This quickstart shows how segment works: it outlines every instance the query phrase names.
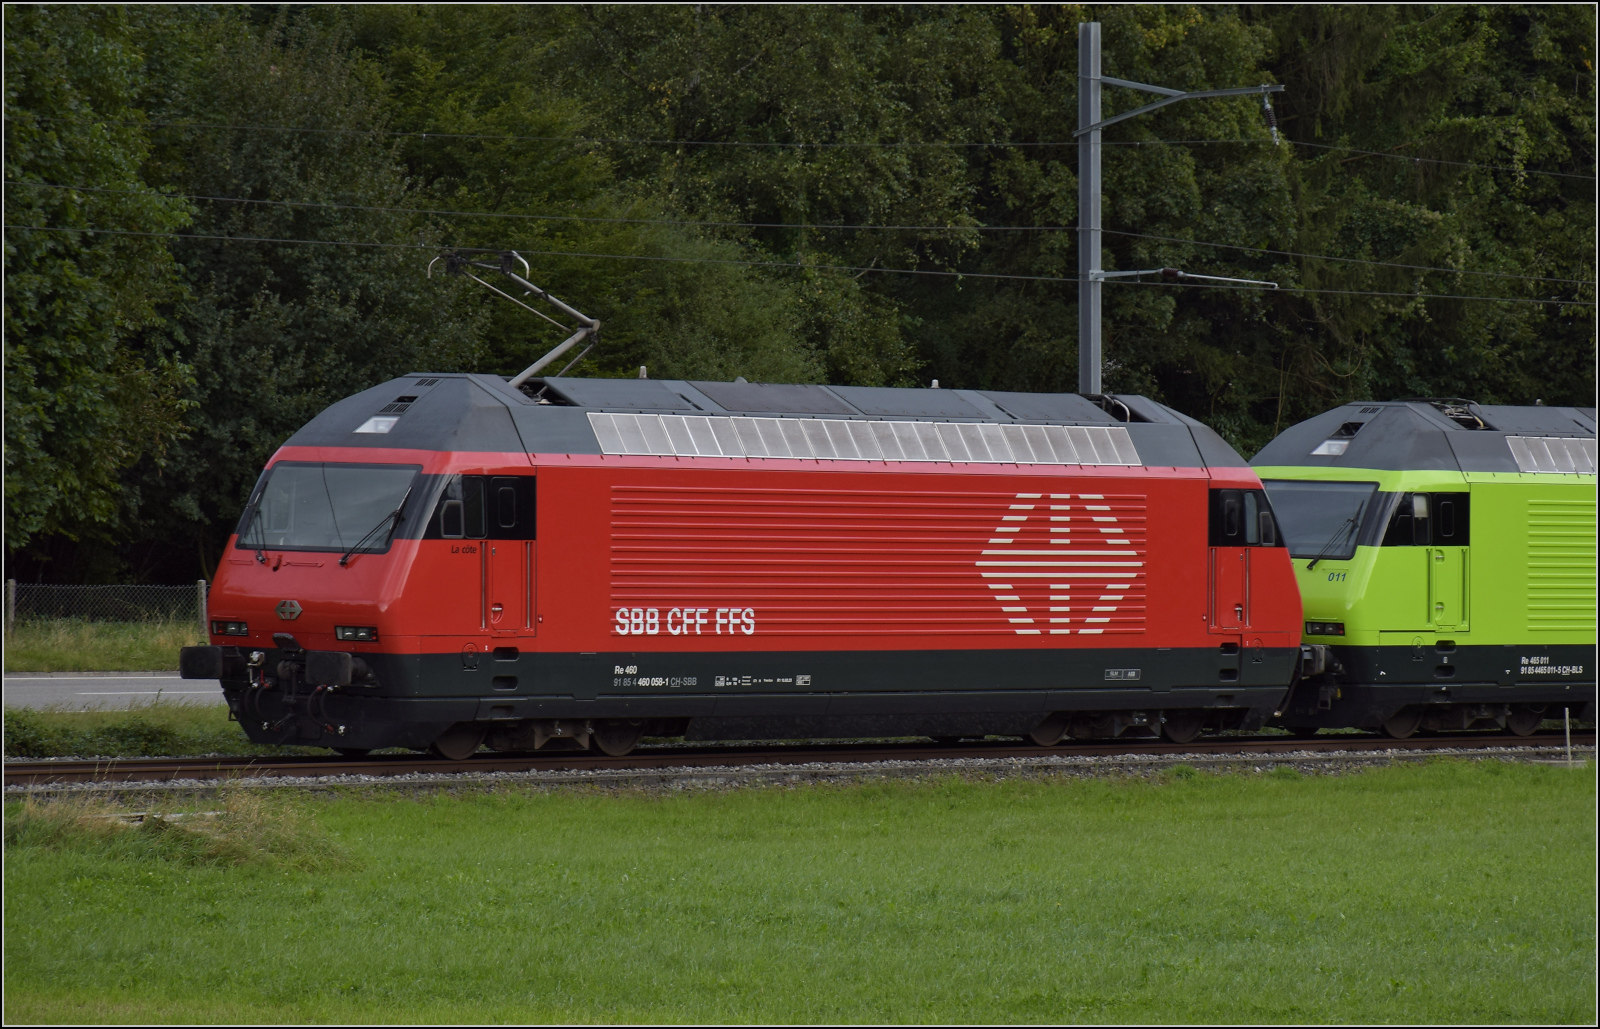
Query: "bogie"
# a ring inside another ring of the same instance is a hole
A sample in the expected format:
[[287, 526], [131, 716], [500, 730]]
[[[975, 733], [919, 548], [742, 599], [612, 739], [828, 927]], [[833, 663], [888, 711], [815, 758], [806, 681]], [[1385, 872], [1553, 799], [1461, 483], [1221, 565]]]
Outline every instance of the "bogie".
[[1544, 717], [1544, 705], [1513, 705], [1506, 716], [1505, 727], [1512, 733], [1519, 736], [1528, 736], [1533, 734], [1539, 727]]
[[1190, 743], [1200, 735], [1205, 725], [1205, 715], [1203, 711], [1188, 710], [1166, 711], [1161, 720], [1160, 731], [1161, 737], [1169, 742], [1181, 744]]
[[1407, 739], [1416, 733], [1422, 721], [1422, 713], [1414, 709], [1403, 709], [1384, 721], [1381, 726], [1382, 732], [1394, 739]]
[[483, 742], [485, 735], [484, 726], [467, 723], [458, 723], [448, 729], [433, 741], [430, 750], [435, 756], [454, 761], [464, 760], [475, 754]]

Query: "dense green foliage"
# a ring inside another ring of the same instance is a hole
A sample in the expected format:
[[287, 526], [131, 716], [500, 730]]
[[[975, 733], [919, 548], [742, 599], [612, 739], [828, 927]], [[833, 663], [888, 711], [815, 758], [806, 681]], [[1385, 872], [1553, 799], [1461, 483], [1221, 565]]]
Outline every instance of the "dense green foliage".
[[[422, 275], [440, 246], [518, 248], [534, 263], [534, 280], [606, 324], [601, 342], [573, 373], [671, 376], [1052, 390], [1076, 386], [1076, 24], [1091, 17], [1104, 23], [1106, 74], [1190, 89], [1281, 82], [1277, 146], [1256, 99], [1186, 101], [1106, 132], [1106, 267], [1172, 267], [1281, 282], [1277, 293], [1126, 283], [1106, 287], [1107, 388], [1150, 395], [1211, 423], [1248, 453], [1288, 424], [1348, 399], [1449, 394], [1496, 402], [1588, 403], [1594, 385], [1594, 11], [1589, 5], [856, 7], [781, 6], [7, 8], [7, 180], [135, 191], [114, 194], [8, 186], [7, 224], [182, 231], [177, 239], [6, 232], [7, 516], [12, 561], [51, 579], [209, 574], [250, 482], [273, 448], [329, 400], [411, 369], [516, 372], [562, 334], [461, 279]], [[1107, 114], [1148, 98], [1111, 87]]]
[[649, 795], [506, 791], [486, 795], [298, 797], [249, 819], [235, 807], [232, 860], [181, 834], [91, 829], [13, 802], [6, 809], [6, 1019], [8, 1023], [675, 1023], [1592, 1024], [1594, 1020], [1594, 771], [1487, 762], [1405, 765], [1345, 776], [1171, 774], [1150, 780], [899, 784]]
[[[5, 7], [5, 211], [7, 226], [51, 226], [60, 232], [10, 231], [5, 234], [5, 527], [12, 547], [55, 532], [69, 536], [113, 524], [127, 511], [121, 475], [143, 455], [159, 465], [164, 447], [178, 434], [181, 403], [173, 394], [187, 374], [163, 335], [159, 309], [177, 297], [180, 289], [168, 244], [157, 236], [95, 234], [77, 230], [96, 227], [160, 234], [183, 226], [189, 213], [182, 202], [150, 194], [140, 177], [150, 147], [134, 100], [145, 73], [134, 36], [120, 8]], [[41, 188], [32, 183], [75, 186], [72, 190]]]

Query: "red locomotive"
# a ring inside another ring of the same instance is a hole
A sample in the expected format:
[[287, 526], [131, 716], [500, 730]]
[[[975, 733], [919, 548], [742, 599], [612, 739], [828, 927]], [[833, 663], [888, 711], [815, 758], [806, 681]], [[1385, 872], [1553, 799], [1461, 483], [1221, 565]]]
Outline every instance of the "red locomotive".
[[1300, 665], [1301, 602], [1261, 484], [1243, 459], [1206, 427], [1146, 398], [628, 379], [533, 379], [517, 387], [496, 376], [419, 374], [393, 380], [330, 406], [279, 449], [258, 482], [217, 574], [210, 602], [212, 645], [183, 651], [184, 676], [221, 679], [230, 706], [254, 741], [327, 746], [349, 753], [400, 745], [460, 758], [480, 747], [530, 750], [558, 738], [623, 754], [643, 735], [700, 739], [1024, 735], [1043, 745], [1144, 727], [1183, 742], [1207, 727], [1257, 727], [1277, 710]]

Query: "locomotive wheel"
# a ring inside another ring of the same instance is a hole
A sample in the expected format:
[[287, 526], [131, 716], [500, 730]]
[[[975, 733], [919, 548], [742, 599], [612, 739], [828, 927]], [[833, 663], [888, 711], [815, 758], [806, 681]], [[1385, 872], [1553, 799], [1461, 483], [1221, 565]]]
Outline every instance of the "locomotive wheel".
[[485, 737], [484, 727], [467, 723], [457, 723], [438, 737], [429, 748], [430, 752], [439, 757], [449, 760], [460, 761], [471, 757], [478, 749]]
[[1164, 711], [1160, 729], [1161, 737], [1170, 742], [1181, 744], [1192, 742], [1200, 735], [1204, 727], [1205, 713], [1198, 710]]
[[355, 759], [363, 758], [369, 755], [371, 751], [367, 748], [333, 748], [337, 754], [344, 758]]
[[1031, 731], [1026, 734], [1026, 738], [1037, 745], [1043, 747], [1050, 747], [1056, 745], [1064, 736], [1067, 726], [1067, 718], [1060, 714], [1052, 714]]
[[1524, 706], [1514, 706], [1507, 715], [1506, 726], [1507, 730], [1518, 736], [1529, 736], [1537, 730], [1543, 719], [1543, 713]]
[[1419, 710], [1402, 710], [1392, 716], [1382, 724], [1382, 730], [1385, 734], [1394, 739], [1405, 739], [1415, 734], [1421, 722], [1422, 714]]
[[634, 749], [642, 736], [643, 721], [608, 720], [595, 723], [592, 729], [591, 738], [595, 746], [608, 756], [619, 757], [626, 755]]

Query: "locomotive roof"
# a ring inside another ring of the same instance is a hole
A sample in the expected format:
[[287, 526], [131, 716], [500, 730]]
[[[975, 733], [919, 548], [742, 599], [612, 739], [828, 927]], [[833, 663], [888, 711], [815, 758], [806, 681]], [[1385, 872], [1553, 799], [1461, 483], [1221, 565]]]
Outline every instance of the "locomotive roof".
[[1137, 460], [1118, 462], [1171, 467], [1243, 467], [1247, 463], [1210, 428], [1146, 397], [1120, 394], [1098, 403], [1079, 394], [778, 384], [642, 379], [535, 379], [518, 389], [494, 375], [414, 373], [382, 384], [332, 404], [287, 441], [287, 446], [395, 448], [446, 451], [600, 454], [607, 451], [596, 433], [594, 415], [642, 415], [995, 424], [1105, 428], [1126, 436], [1138, 453]]
[[1289, 427], [1252, 458], [1252, 466], [1338, 468], [1415, 471], [1595, 473], [1596, 412], [1594, 408], [1485, 405], [1450, 398], [1380, 402], [1353, 402]]

